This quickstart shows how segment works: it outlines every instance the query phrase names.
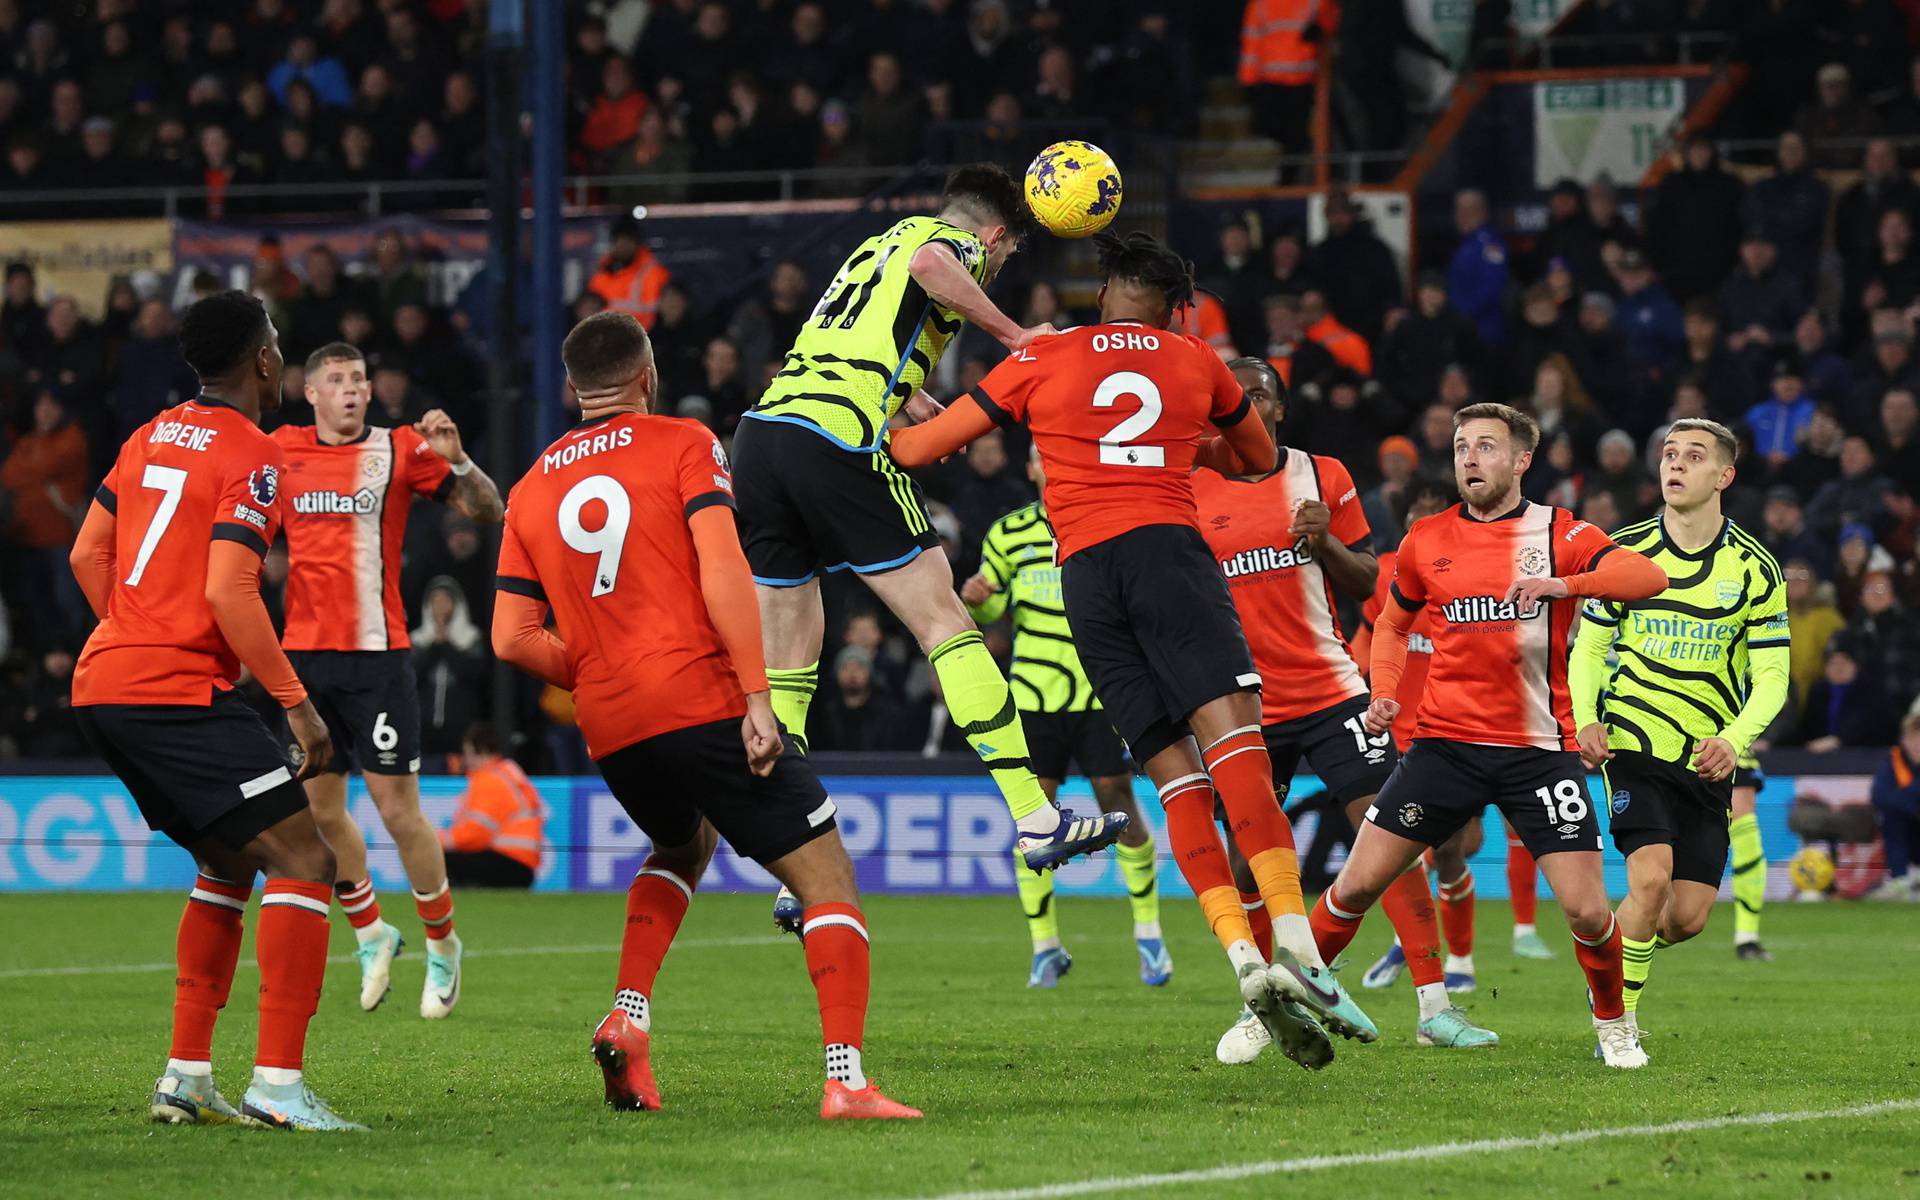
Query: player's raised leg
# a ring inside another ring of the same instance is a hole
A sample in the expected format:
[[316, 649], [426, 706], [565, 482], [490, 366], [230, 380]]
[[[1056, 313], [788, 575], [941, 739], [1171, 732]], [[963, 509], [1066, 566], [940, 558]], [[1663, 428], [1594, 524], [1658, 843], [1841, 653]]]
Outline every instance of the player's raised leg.
[[942, 553], [922, 553], [903, 566], [862, 578], [907, 627], [938, 674], [948, 709], [1002, 792], [1018, 830], [1017, 847], [1031, 870], [1046, 869], [1111, 845], [1129, 825], [1124, 813], [1102, 813], [1082, 819], [1051, 806], [1032, 770], [1027, 742], [1008, 683], [954, 588], [951, 567]]
[[387, 830], [393, 838], [413, 892], [414, 903], [426, 934], [427, 966], [420, 1004], [421, 1017], [437, 1019], [448, 1016], [460, 997], [462, 946], [454, 926], [454, 902], [446, 872], [444, 851], [432, 826], [426, 820], [420, 808], [418, 777], [413, 774], [383, 774], [371, 771], [365, 774], [366, 785]]

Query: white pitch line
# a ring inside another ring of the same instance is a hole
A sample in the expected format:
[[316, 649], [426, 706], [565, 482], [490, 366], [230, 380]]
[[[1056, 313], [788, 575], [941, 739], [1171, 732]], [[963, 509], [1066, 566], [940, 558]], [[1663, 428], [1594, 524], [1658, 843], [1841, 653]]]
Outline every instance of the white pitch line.
[[1196, 1184], [1218, 1183], [1270, 1175], [1449, 1158], [1478, 1154], [1543, 1149], [1617, 1138], [1652, 1136], [1745, 1127], [1766, 1127], [1813, 1121], [1856, 1118], [1920, 1111], [1920, 1099], [1892, 1099], [1841, 1109], [1752, 1114], [1570, 1131], [1526, 1137], [1510, 1137], [1409, 1147], [1400, 1149], [1224, 1165], [1208, 1169], [1085, 1180], [1032, 1187], [946, 1193], [918, 1200], [1038, 1200]]

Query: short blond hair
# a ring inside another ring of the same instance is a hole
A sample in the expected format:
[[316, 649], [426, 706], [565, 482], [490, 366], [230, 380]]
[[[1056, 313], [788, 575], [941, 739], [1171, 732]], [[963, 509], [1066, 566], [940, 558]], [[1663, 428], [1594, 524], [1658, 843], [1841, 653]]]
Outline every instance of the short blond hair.
[[1737, 464], [1739, 448], [1738, 439], [1728, 427], [1718, 422], [1703, 418], [1683, 418], [1672, 423], [1664, 437], [1671, 438], [1674, 433], [1695, 432], [1707, 434], [1714, 442], [1727, 464]]
[[1457, 433], [1467, 421], [1479, 419], [1497, 420], [1506, 425], [1513, 440], [1522, 452], [1532, 453], [1540, 442], [1540, 428], [1538, 422], [1530, 415], [1510, 405], [1494, 402], [1482, 402], [1463, 407], [1454, 414], [1453, 429]]

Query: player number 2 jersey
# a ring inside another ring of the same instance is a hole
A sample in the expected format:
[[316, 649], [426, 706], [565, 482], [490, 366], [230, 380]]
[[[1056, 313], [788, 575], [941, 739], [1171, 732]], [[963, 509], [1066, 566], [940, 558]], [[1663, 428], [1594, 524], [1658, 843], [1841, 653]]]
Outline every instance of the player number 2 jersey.
[[931, 216], [914, 216], [861, 243], [845, 261], [801, 327], [792, 349], [749, 417], [798, 423], [848, 448], [873, 451], [882, 443], [889, 418], [923, 385], [964, 320], [933, 302], [911, 275], [909, 264], [920, 247], [935, 243], [950, 249], [978, 282], [985, 280], [986, 250], [976, 234]]
[[573, 678], [577, 721], [594, 760], [657, 734], [744, 715], [746, 705], [730, 660], [707, 612], [689, 518], [708, 505], [734, 506], [727, 458], [712, 434], [696, 421], [652, 415], [622, 414], [581, 425], [549, 446], [510, 493], [501, 543], [498, 588], [549, 602]]
[[1196, 471], [1193, 480], [1201, 530], [1226, 578], [1250, 649], [1265, 685], [1262, 690], [1262, 723], [1273, 724], [1310, 715], [1367, 692], [1339, 623], [1331, 583], [1307, 540], [1288, 537], [1295, 505], [1300, 500], [1322, 500], [1332, 512], [1326, 535], [1356, 550], [1370, 551], [1372, 536], [1348, 470], [1335, 459], [1282, 447], [1277, 471], [1261, 480], [1232, 479], [1210, 470]]
[[1039, 713], [1077, 712], [1100, 708], [1079, 657], [1065, 609], [1054, 536], [1042, 504], [1034, 503], [1004, 515], [990, 529], [982, 545], [980, 573], [999, 588], [985, 604], [971, 609], [978, 620], [988, 624], [1010, 611], [1015, 637], [1009, 681], [1018, 710]]
[[287, 458], [285, 521], [290, 564], [286, 593], [285, 649], [297, 651], [383, 651], [409, 648], [410, 642], [400, 590], [401, 557], [409, 509], [415, 494], [443, 501], [456, 482], [450, 467], [412, 427], [387, 428], [368, 426], [357, 440], [343, 444], [322, 443], [314, 426], [284, 426], [273, 433]]
[[1201, 439], [1246, 417], [1252, 408], [1239, 384], [1212, 348], [1199, 339], [1130, 322], [1074, 328], [1039, 340], [1001, 362], [969, 395], [999, 425], [1026, 424], [1046, 465], [1045, 505], [1059, 540], [1060, 562], [1085, 548], [1143, 526], [1172, 523], [1198, 529], [1192, 474]]
[[1488, 522], [1470, 516], [1464, 502], [1413, 524], [1400, 546], [1391, 593], [1406, 611], [1424, 610], [1429, 618], [1433, 652], [1425, 689], [1415, 721], [1414, 737], [1553, 750], [1573, 750], [1576, 745], [1567, 675], [1568, 638], [1578, 602], [1571, 598], [1521, 607], [1505, 602], [1506, 592], [1516, 580], [1529, 577], [1559, 577], [1586, 572], [1615, 546], [1606, 534], [1563, 509], [1522, 501], [1518, 509]]
[[202, 398], [165, 410], [127, 439], [96, 498], [114, 517], [114, 576], [106, 614], [87, 641], [73, 675], [73, 702], [77, 705], [110, 704], [209, 705], [215, 689], [228, 687], [238, 678], [240, 663], [220, 632], [205, 596], [210, 544], [216, 540], [239, 541], [263, 555], [281, 526], [283, 458], [280, 448], [243, 413], [219, 401]]

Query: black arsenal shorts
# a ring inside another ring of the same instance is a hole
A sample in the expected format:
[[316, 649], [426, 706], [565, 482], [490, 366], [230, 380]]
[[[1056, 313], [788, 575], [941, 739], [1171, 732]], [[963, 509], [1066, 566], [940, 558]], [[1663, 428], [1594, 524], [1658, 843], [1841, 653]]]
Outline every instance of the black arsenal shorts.
[[660, 734], [614, 751], [595, 764], [615, 799], [656, 846], [681, 846], [692, 840], [704, 816], [736, 852], [764, 865], [785, 856], [835, 828], [835, 807], [807, 760], [789, 747], [766, 778], [751, 773], [741, 739], [739, 717]]
[[1603, 848], [1598, 817], [1587, 788], [1587, 773], [1576, 752], [1477, 744], [1416, 737], [1367, 813], [1367, 819], [1391, 833], [1438, 847], [1492, 803], [1496, 805], [1535, 858], [1563, 851], [1599, 851]]
[[1647, 845], [1668, 845], [1672, 848], [1673, 878], [1718, 887], [1729, 858], [1732, 780], [1709, 782], [1690, 769], [1639, 752], [1620, 750], [1603, 767], [1612, 836], [1617, 849], [1626, 857]]
[[1376, 735], [1367, 733], [1362, 722], [1369, 705], [1369, 698], [1363, 694], [1304, 717], [1261, 727], [1277, 785], [1286, 783], [1297, 770], [1303, 756], [1340, 806], [1380, 793], [1399, 759], [1391, 731]]
[[344, 774], [357, 765], [365, 774], [416, 775], [420, 769], [421, 741], [417, 683], [410, 650], [383, 651], [290, 651], [288, 658], [329, 730], [335, 753], [325, 769], [327, 773]]
[[216, 691], [208, 706], [111, 704], [76, 706], [72, 710], [84, 736], [126, 786], [149, 827], [187, 848], [210, 837], [237, 851], [261, 833], [308, 806], [304, 791], [294, 779], [286, 748], [236, 691]]
[[1061, 568], [1064, 602], [1081, 661], [1110, 721], [1142, 765], [1189, 733], [1185, 720], [1201, 705], [1237, 691], [1260, 689], [1260, 677], [1254, 666], [1225, 579], [1199, 531], [1184, 525], [1142, 526], [1071, 554]]
[[1132, 774], [1126, 746], [1103, 709], [1049, 713], [1023, 711], [1019, 714], [1026, 736], [1032, 768], [1036, 776], [1043, 779], [1062, 780], [1067, 779], [1070, 765], [1077, 765], [1081, 773], [1089, 778]]
[[867, 454], [845, 449], [806, 427], [784, 421], [745, 419], [740, 422], [733, 441], [733, 486], [747, 557], [756, 582], [768, 586], [800, 586], [823, 572], [851, 570], [859, 574], [876, 574], [904, 565], [924, 551], [938, 547], [922, 490], [883, 450]]
[[1757, 791], [1765, 787], [1766, 780], [1765, 771], [1757, 765], [1751, 766], [1737, 765], [1731, 780], [1731, 786], [1736, 789], [1749, 788]]

